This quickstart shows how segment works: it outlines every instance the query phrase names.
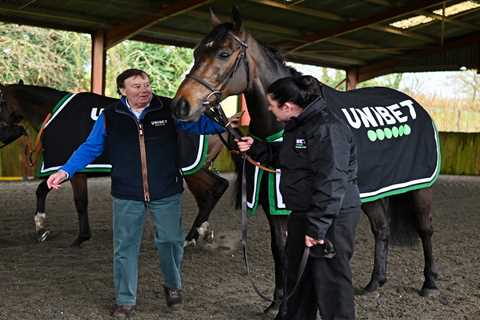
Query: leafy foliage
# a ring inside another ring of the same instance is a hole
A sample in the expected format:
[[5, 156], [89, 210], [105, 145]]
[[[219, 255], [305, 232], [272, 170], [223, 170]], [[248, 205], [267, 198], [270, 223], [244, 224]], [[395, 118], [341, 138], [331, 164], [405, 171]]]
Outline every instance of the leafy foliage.
[[[75, 91], [88, 91], [90, 87], [90, 72], [91, 40], [89, 35], [56, 30], [10, 24], [0, 23], [0, 83], [15, 83], [22, 79], [27, 84], [53, 87], [58, 90]], [[144, 70], [151, 76], [154, 92], [161, 95], [172, 96], [175, 92], [182, 79], [182, 75], [188, 70], [193, 58], [191, 49], [149, 44], [133, 41], [126, 41], [107, 51], [107, 66], [106, 95], [117, 97], [115, 80], [116, 76], [127, 68], [136, 68]]]
[[74, 90], [87, 89], [89, 85], [89, 70], [86, 65], [90, 55], [90, 45], [88, 36], [82, 34], [10, 24], [0, 24], [0, 83], [15, 83], [22, 79], [27, 84], [46, 86], [50, 86], [60, 90]]
[[170, 46], [163, 46], [143, 43], [135, 41], [126, 41], [109, 50], [107, 60], [107, 82], [106, 95], [116, 96], [116, 91], [115, 78], [119, 73], [128, 68], [137, 68], [145, 71], [151, 76], [152, 84], [155, 93], [164, 96], [173, 96], [180, 83], [183, 78], [183, 74], [188, 70], [193, 60], [193, 54], [191, 49], [182, 48], [178, 48]]

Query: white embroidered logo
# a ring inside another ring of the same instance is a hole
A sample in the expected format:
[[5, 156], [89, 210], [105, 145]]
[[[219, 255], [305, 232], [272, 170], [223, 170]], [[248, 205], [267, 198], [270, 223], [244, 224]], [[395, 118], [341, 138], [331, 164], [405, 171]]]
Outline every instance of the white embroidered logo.
[[151, 125], [155, 127], [165, 126], [166, 125], [168, 120], [164, 119], [166, 120], [159, 120], [151, 121]]
[[296, 141], [295, 148], [298, 149], [305, 149], [307, 148], [306, 141], [305, 139], [296, 139]]

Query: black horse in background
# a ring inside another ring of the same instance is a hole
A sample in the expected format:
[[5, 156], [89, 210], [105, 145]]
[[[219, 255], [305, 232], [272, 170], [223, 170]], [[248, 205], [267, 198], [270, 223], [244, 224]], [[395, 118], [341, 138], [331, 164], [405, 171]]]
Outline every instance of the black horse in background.
[[[0, 85], [0, 139], [5, 145], [14, 141], [26, 132], [20, 124], [22, 120], [28, 122], [35, 130], [39, 130], [45, 119], [57, 102], [69, 93], [51, 88], [25, 85], [21, 81], [19, 84], [5, 85]], [[186, 245], [195, 245], [198, 239], [202, 238], [209, 241], [213, 240], [213, 230], [209, 227], [208, 219], [211, 212], [228, 187], [228, 181], [209, 170], [209, 166], [223, 148], [221, 138], [217, 136], [209, 136], [207, 160], [205, 166], [192, 175], [185, 176], [185, 180], [196, 201], [199, 211], [185, 239]], [[87, 173], [77, 173], [70, 180], [72, 187], [75, 205], [78, 214], [79, 228], [79, 234], [71, 245], [78, 246], [91, 238], [91, 233], [88, 216], [88, 200]], [[46, 218], [46, 198], [50, 190], [47, 186], [45, 178], [38, 186], [36, 191], [37, 205], [34, 217], [37, 238], [40, 242], [46, 240], [50, 232], [47, 227]], [[100, 107], [108, 105], [117, 100], [112, 98], [90, 93], [79, 93], [87, 102], [86, 107]], [[85, 139], [88, 133], [76, 128], [71, 128], [70, 134], [80, 134], [84, 135], [81, 140]]]
[[[190, 72], [180, 86], [172, 103], [177, 117], [186, 120], [195, 119], [211, 105], [215, 105], [227, 96], [244, 93], [250, 118], [249, 132], [254, 136], [264, 139], [282, 130], [282, 126], [268, 109], [265, 93], [270, 84], [278, 79], [299, 74], [296, 70], [286, 65], [284, 60], [273, 49], [263, 46], [244, 30], [238, 11], [234, 7], [233, 14], [233, 23], [222, 23], [211, 11], [211, 21], [214, 28], [199, 44], [194, 53], [195, 62]], [[417, 239], [417, 233], [422, 242], [425, 261], [424, 275], [425, 279], [420, 294], [424, 296], [438, 292], [435, 282], [437, 274], [432, 255], [432, 243], [431, 238], [433, 233], [431, 212], [432, 194], [431, 188], [428, 187], [363, 203], [362, 208], [369, 220], [375, 240], [374, 264], [370, 282], [365, 286], [365, 292], [375, 291], [387, 281], [387, 259], [389, 242], [400, 238]], [[272, 215], [265, 186], [261, 186], [260, 202], [267, 216], [271, 233], [271, 245], [275, 267], [275, 280], [274, 299], [278, 301], [282, 294], [283, 282], [282, 272], [284, 256], [283, 252], [286, 236], [286, 216]], [[360, 95], [363, 89], [358, 89], [355, 94]], [[274, 308], [274, 303], [268, 308]]]

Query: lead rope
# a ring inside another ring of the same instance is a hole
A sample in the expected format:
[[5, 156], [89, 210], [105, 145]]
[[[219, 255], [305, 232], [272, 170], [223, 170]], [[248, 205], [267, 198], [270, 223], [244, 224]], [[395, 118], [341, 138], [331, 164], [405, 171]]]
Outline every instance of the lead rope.
[[280, 299], [271, 299], [266, 296], [260, 292], [253, 279], [251, 275], [248, 259], [247, 249], [248, 229], [248, 220], [246, 212], [247, 211], [246, 204], [247, 201], [246, 196], [246, 161], [248, 156], [244, 155], [242, 163], [242, 194], [241, 217], [241, 240], [243, 255], [244, 264], [246, 269], [247, 276], [252, 286], [257, 294], [263, 299], [268, 302], [280, 302], [289, 300], [296, 292], [299, 286], [305, 270], [310, 252], [310, 247], [305, 246], [298, 270], [295, 284], [291, 292], [287, 296]]
[[32, 149], [31, 141], [27, 138], [27, 143], [25, 147], [25, 152], [24, 150], [26, 161], [28, 166], [33, 167], [36, 163], [38, 160], [39, 155], [41, 148], [41, 139], [46, 126], [52, 115], [51, 113], [48, 113], [41, 125], [39, 131], [36, 136], [33, 148]]

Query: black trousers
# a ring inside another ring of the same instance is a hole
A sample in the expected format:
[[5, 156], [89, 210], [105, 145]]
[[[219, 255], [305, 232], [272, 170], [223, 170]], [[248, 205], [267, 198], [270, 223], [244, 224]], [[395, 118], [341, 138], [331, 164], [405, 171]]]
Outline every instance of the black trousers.
[[[352, 282], [352, 277], [350, 261], [353, 254], [355, 231], [361, 212], [360, 207], [341, 211], [330, 228], [327, 237], [335, 246], [336, 254], [334, 258], [309, 257], [302, 279], [294, 295], [282, 303], [281, 310], [278, 318], [285, 320], [315, 320], [318, 310], [322, 320], [355, 319], [355, 311]], [[286, 250], [287, 261], [286, 266], [286, 289], [285, 296], [288, 296], [293, 289], [297, 280], [298, 270], [305, 246], [305, 220], [301, 212], [294, 212], [289, 216]]]

